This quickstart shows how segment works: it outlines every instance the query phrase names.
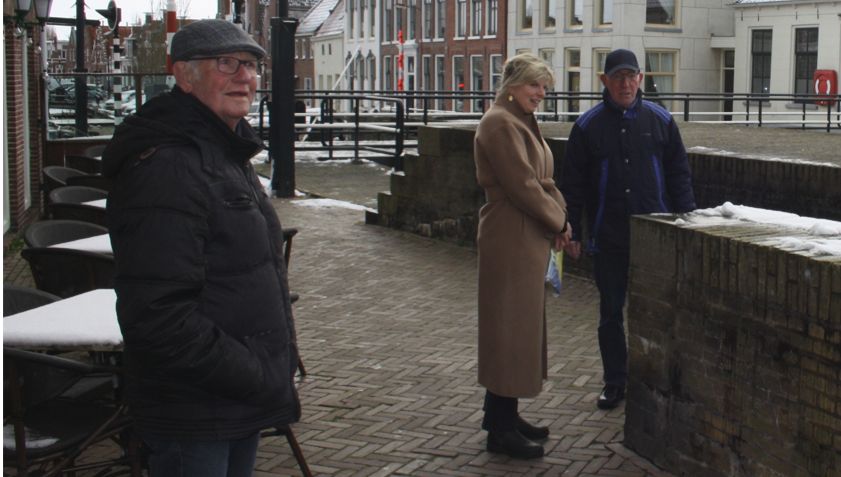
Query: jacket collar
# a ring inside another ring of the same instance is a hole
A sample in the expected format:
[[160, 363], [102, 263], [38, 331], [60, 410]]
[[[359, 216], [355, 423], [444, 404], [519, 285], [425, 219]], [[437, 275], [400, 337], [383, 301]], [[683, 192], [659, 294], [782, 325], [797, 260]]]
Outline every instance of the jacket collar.
[[642, 90], [638, 89], [634, 103], [627, 109], [619, 105], [611, 98], [608, 89], [604, 88], [602, 93], [603, 101], [610, 109], [627, 116], [635, 118], [642, 104]]

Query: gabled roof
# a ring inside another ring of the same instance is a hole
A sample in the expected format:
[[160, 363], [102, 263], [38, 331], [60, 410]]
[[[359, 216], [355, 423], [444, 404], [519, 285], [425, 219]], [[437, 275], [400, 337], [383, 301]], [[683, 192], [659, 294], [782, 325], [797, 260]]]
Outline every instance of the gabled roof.
[[316, 3], [302, 19], [296, 30], [296, 36], [313, 35], [329, 16], [338, 1], [339, 0], [321, 0]]
[[327, 18], [320, 27], [315, 35], [315, 37], [334, 35], [343, 33], [345, 25], [345, 0], [339, 0]]

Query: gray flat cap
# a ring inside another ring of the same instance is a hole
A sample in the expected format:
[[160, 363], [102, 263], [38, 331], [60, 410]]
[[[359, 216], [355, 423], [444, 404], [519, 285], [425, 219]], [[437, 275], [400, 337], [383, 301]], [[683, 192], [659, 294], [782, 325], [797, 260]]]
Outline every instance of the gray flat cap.
[[265, 50], [256, 43], [251, 36], [240, 27], [228, 21], [216, 19], [195, 21], [185, 26], [175, 33], [173, 37], [170, 52], [172, 61], [186, 61], [196, 58], [214, 56], [227, 53], [244, 52], [253, 54], [259, 59], [263, 58], [266, 54]]

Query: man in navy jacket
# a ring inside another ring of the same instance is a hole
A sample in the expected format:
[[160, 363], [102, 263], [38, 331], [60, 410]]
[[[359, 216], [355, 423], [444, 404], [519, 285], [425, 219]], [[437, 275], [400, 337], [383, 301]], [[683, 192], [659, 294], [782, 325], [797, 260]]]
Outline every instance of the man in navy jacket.
[[560, 180], [561, 190], [568, 203], [569, 221], [574, 232], [572, 240], [565, 250], [573, 258], [580, 256], [582, 246], [581, 227], [582, 215], [586, 213], [588, 235], [585, 250], [593, 256], [594, 276], [600, 295], [599, 343], [603, 364], [605, 386], [598, 400], [598, 407], [604, 409], [615, 408], [624, 397], [627, 374], [627, 350], [624, 331], [623, 316], [628, 276], [631, 215], [661, 212], [686, 212], [696, 208], [687, 157], [676, 123], [666, 109], [641, 97], [640, 86], [643, 76], [633, 52], [619, 48], [607, 56], [604, 71], [600, 78], [605, 87], [603, 101], [579, 117], [570, 133]]

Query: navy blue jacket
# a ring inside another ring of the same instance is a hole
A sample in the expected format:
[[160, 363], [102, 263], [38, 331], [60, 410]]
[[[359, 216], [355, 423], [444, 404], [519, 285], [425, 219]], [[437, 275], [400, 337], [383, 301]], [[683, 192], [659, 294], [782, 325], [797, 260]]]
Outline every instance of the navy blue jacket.
[[579, 117], [570, 133], [560, 179], [556, 179], [567, 202], [569, 221], [573, 228], [573, 240], [582, 240], [582, 215], [586, 212], [589, 235], [587, 245], [588, 251], [629, 251], [629, 219], [631, 215], [661, 212], [684, 212], [696, 209], [687, 156], [677, 125], [667, 110], [656, 104], [642, 99], [639, 91], [633, 107], [625, 110], [610, 99], [606, 89], [603, 93], [603, 101]]

